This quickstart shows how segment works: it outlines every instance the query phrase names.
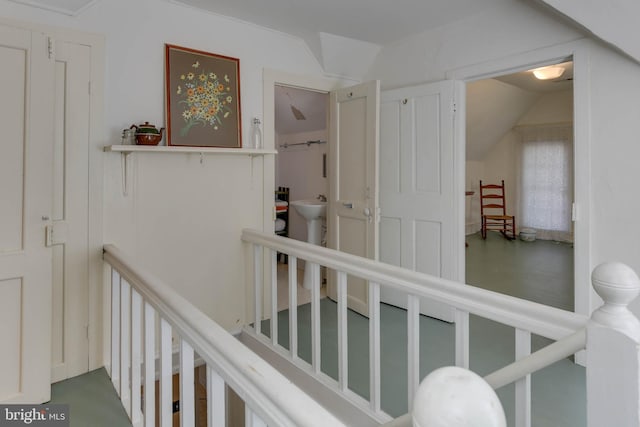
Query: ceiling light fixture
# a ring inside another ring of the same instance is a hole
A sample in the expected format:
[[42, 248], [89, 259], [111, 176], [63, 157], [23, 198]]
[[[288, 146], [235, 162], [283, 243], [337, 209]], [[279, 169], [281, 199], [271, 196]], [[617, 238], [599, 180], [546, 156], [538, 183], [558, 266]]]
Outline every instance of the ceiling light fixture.
[[564, 67], [556, 65], [552, 66], [547, 66], [539, 68], [532, 70], [535, 77], [540, 80], [549, 80], [558, 78], [564, 73], [565, 69]]

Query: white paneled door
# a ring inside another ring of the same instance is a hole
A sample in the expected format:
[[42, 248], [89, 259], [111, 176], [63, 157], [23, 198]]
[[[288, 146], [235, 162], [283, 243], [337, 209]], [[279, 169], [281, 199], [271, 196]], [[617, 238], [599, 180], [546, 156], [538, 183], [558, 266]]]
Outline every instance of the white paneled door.
[[[378, 200], [378, 166], [377, 162], [379, 131], [379, 81], [373, 81], [331, 92], [330, 113], [330, 134], [329, 149], [331, 181], [328, 202], [328, 245], [333, 249], [372, 259], [378, 259], [378, 226], [377, 222]], [[347, 285], [348, 307], [364, 315], [368, 315], [368, 286], [364, 280], [349, 277]], [[335, 281], [329, 276], [327, 291], [330, 298], [337, 299]]]
[[[457, 219], [459, 215], [456, 184], [454, 120], [454, 81], [445, 81], [412, 87], [386, 91], [381, 94], [380, 179], [380, 257], [381, 261], [412, 270], [459, 281], [457, 258], [465, 243], [460, 246]], [[421, 302], [421, 313], [448, 321], [454, 321], [452, 308], [424, 298]], [[406, 297], [392, 290], [382, 290], [381, 301], [401, 307], [407, 307]]]
[[52, 352], [52, 382], [75, 376], [88, 371], [89, 276], [88, 219], [89, 175], [90, 95], [89, 91], [91, 50], [90, 46], [59, 40], [55, 46], [55, 102], [54, 115], [55, 133], [53, 163], [53, 197], [51, 246], [53, 251]]
[[52, 119], [54, 62], [49, 56], [49, 38], [42, 33], [1, 25], [0, 30], [0, 276], [0, 336], [2, 340], [0, 347], [0, 403], [40, 403], [50, 400], [51, 338], [51, 251], [45, 247], [45, 230], [50, 223], [52, 203], [52, 171], [53, 123]]

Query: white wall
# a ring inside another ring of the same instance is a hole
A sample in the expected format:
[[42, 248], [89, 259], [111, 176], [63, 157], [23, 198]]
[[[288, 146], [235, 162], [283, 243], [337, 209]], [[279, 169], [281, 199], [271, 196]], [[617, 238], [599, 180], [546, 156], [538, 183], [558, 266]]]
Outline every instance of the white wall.
[[[131, 154], [131, 186], [129, 196], [124, 197], [122, 192], [120, 155], [105, 153], [105, 178], [104, 239], [136, 257], [143, 265], [171, 285], [200, 308], [229, 330], [245, 321], [245, 276], [240, 231], [243, 227], [263, 228], [263, 160], [259, 158], [204, 155], [202, 165], [198, 155], [176, 154]], [[322, 70], [303, 42], [287, 35], [160, 0], [118, 0], [100, 1], [77, 17], [69, 17], [0, 0], [0, 17], [76, 29], [105, 35], [106, 41], [105, 121], [107, 130], [104, 144], [119, 144], [121, 130], [146, 120], [157, 125], [164, 124], [164, 44], [168, 43], [240, 58], [242, 129], [246, 139], [250, 133], [250, 119], [255, 116], [262, 117], [262, 68], [283, 69], [294, 73], [320, 75]], [[273, 156], [267, 156], [265, 162], [273, 162]]]
[[[589, 78], [591, 83], [590, 121], [591, 129], [591, 162], [590, 166], [592, 194], [590, 211], [592, 226], [592, 265], [607, 261], [621, 261], [632, 267], [636, 272], [640, 272], [640, 224], [638, 220], [640, 209], [640, 198], [636, 197], [640, 180], [640, 169], [637, 164], [640, 157], [640, 143], [637, 128], [640, 111], [640, 65], [601, 45], [596, 45], [591, 53], [591, 66]], [[640, 315], [640, 300], [636, 299], [632, 307], [636, 315]]]
[[[276, 186], [290, 187], [290, 200], [315, 199], [321, 194], [328, 196], [328, 179], [322, 176], [323, 154], [327, 154], [327, 144], [314, 144], [285, 148], [281, 148], [284, 143], [292, 144], [315, 140], [327, 141], [328, 135], [327, 130], [309, 132], [277, 135], [278, 152], [276, 171]], [[289, 214], [290, 224], [289, 237], [299, 240], [306, 241], [307, 237], [306, 220], [291, 208]]]

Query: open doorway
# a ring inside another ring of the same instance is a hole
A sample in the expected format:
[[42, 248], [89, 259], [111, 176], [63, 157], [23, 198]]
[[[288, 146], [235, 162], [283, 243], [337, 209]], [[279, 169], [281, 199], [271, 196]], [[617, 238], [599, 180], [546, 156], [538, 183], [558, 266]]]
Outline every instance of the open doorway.
[[[573, 120], [574, 114], [573, 61], [567, 60], [554, 64], [559, 74], [546, 79], [536, 78], [532, 69], [492, 78], [467, 83], [466, 116], [466, 175], [465, 232], [468, 246], [465, 253], [466, 267], [466, 282], [473, 285], [574, 312], [574, 262], [572, 210], [574, 197]], [[516, 217], [516, 240], [510, 242], [498, 233], [489, 233], [484, 240], [480, 234], [481, 223], [479, 181], [498, 184], [504, 179], [507, 213]], [[518, 238], [524, 230], [524, 239]]]
[[[274, 87], [274, 143], [278, 153], [275, 166], [275, 187], [276, 211], [275, 232], [282, 236], [326, 246], [326, 215], [315, 221], [313, 225], [309, 225], [309, 220], [302, 216], [292, 203], [303, 200], [326, 203], [329, 187], [327, 168], [328, 132], [328, 113], [329, 93], [325, 92], [277, 84]], [[278, 257], [278, 287], [279, 309], [284, 309], [288, 303], [288, 278], [287, 257]], [[304, 260], [299, 260], [297, 264], [298, 304], [310, 302], [310, 292], [305, 286], [304, 265]], [[324, 286], [321, 293], [326, 294]]]
[[[319, 200], [327, 197], [329, 186], [327, 175], [328, 106], [329, 97], [328, 93], [279, 85], [275, 85], [275, 144], [279, 154], [276, 158], [275, 181], [276, 189], [283, 188], [288, 189], [290, 201], [301, 200]], [[288, 217], [287, 237], [307, 242], [307, 229], [305, 219], [294, 209], [290, 209]]]

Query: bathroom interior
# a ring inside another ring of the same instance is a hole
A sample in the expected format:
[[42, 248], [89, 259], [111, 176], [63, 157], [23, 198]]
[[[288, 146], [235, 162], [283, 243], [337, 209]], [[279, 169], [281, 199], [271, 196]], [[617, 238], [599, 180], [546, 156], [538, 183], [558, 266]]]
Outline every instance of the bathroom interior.
[[[276, 211], [275, 232], [282, 236], [326, 246], [326, 198], [329, 190], [328, 173], [328, 110], [329, 94], [320, 92], [285, 86], [275, 85], [275, 142], [278, 153], [276, 157], [275, 189]], [[286, 278], [286, 257], [278, 256], [279, 277]], [[298, 264], [300, 281], [299, 285], [309, 289], [310, 285], [307, 278], [302, 279], [304, 264], [301, 260]]]

